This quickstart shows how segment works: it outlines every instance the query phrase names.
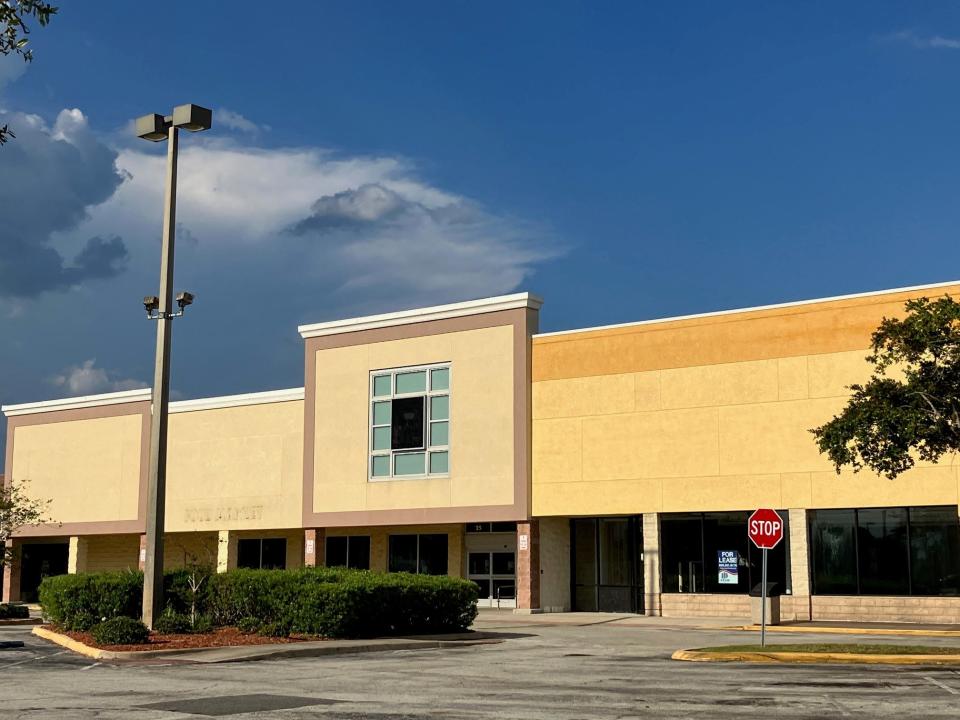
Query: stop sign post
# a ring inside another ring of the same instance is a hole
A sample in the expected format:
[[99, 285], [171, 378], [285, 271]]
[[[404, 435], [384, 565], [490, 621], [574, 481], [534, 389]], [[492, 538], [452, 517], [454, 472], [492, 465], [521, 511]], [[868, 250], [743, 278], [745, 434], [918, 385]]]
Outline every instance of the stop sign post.
[[783, 521], [781, 517], [774, 509], [762, 508], [753, 512], [748, 520], [748, 537], [762, 552], [761, 625], [761, 647], [765, 646], [765, 636], [767, 593], [767, 551], [777, 546], [783, 538]]

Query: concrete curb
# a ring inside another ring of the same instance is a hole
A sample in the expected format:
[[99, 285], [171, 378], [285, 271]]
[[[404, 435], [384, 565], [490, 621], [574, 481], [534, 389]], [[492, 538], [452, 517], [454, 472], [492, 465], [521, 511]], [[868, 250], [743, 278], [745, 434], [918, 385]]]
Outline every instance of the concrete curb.
[[696, 662], [743, 662], [766, 663], [837, 664], [929, 665], [960, 665], [960, 654], [944, 655], [874, 654], [793, 652], [721, 652], [693, 650], [677, 650], [671, 656], [673, 660]]
[[[911, 628], [864, 628], [817, 626], [771, 626], [767, 625], [766, 632], [852, 635], [908, 636], [929, 637], [960, 637], [960, 630], [927, 630]], [[720, 628], [718, 629], [725, 630], [760, 632], [760, 626], [749, 625]]]
[[0, 620], [0, 627], [13, 626], [36, 625], [42, 624], [42, 619], [38, 618], [16, 618], [14, 619], [6, 619]]
[[475, 633], [417, 638], [380, 638], [368, 640], [335, 640], [309, 641], [294, 643], [139, 651], [110, 651], [91, 647], [60, 633], [41, 627], [34, 627], [32, 634], [92, 659], [124, 662], [129, 661], [168, 659], [172, 661], [188, 663], [221, 663], [297, 657], [316, 657], [333, 655], [388, 651], [434, 649], [499, 643], [503, 641], [488, 633]]

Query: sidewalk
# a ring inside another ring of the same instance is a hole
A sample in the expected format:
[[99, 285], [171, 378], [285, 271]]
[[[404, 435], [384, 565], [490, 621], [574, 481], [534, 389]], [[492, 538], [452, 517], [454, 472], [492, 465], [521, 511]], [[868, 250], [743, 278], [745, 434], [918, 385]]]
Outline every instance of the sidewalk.
[[706, 618], [702, 617], [658, 617], [624, 613], [578, 612], [524, 614], [516, 613], [509, 609], [490, 609], [482, 608], [472, 627], [480, 629], [515, 626], [581, 626], [604, 625], [630, 627], [675, 627], [717, 629], [744, 626], [750, 622], [749, 618], [739, 617]]
[[[760, 626], [752, 624], [750, 618], [661, 617], [616, 613], [596, 613], [580, 612], [525, 614], [515, 614], [511, 610], [481, 609], [473, 627], [480, 629], [527, 626], [581, 626], [604, 625], [621, 627], [680, 628], [756, 632], [760, 632]], [[960, 625], [898, 623], [813, 621], [809, 622], [793, 622], [767, 626], [767, 633], [847, 634], [901, 636], [960, 637]]]

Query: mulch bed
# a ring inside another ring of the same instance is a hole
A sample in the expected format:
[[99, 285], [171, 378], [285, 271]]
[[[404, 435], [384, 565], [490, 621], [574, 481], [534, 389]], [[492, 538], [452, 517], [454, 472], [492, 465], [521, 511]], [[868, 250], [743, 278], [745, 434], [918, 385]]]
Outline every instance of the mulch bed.
[[297, 636], [282, 638], [264, 636], [252, 633], [245, 633], [234, 627], [219, 628], [209, 633], [189, 634], [165, 634], [151, 633], [148, 644], [126, 645], [99, 645], [94, 639], [92, 634], [88, 632], [65, 631], [50, 625], [44, 625], [45, 628], [61, 633], [88, 646], [109, 651], [148, 651], [191, 648], [195, 649], [236, 646], [290, 643], [324, 639], [319, 637]]

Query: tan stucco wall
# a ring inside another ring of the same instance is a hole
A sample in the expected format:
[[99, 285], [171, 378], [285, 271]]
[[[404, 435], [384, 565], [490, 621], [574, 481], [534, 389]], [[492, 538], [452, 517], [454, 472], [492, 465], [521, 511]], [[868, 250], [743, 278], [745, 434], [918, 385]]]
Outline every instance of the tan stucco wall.
[[[379, 527], [346, 527], [330, 528], [326, 530], [326, 537], [347, 536], [370, 536], [370, 570], [386, 572], [388, 568], [388, 548], [390, 535], [429, 534], [448, 534], [448, 576], [463, 576], [465, 547], [464, 542], [465, 530], [463, 525], [436, 525], [385, 526]], [[325, 564], [325, 558], [318, 558], [318, 564]]]
[[18, 481], [28, 481], [27, 492], [32, 497], [51, 501], [47, 515], [59, 523], [119, 521], [136, 520], [138, 513], [142, 420], [138, 414], [13, 427], [12, 477]]
[[301, 526], [302, 491], [302, 450], [303, 404], [301, 400], [172, 414], [170, 418], [168, 461], [166, 526], [167, 532], [289, 528]]
[[[885, 316], [901, 314], [904, 294], [853, 300], [569, 335], [535, 338], [533, 360], [533, 515], [540, 516], [749, 509], [764, 506], [787, 508], [957, 504], [960, 493], [960, 463], [951, 457], [937, 465], [923, 464], [892, 482], [866, 472], [837, 475], [828, 460], [820, 455], [809, 429], [827, 421], [846, 403], [848, 385], [867, 379], [869, 334]], [[816, 350], [798, 355], [770, 356], [800, 350]]]
[[83, 571], [88, 572], [96, 572], [129, 570], [136, 571], [139, 567], [140, 535], [109, 535], [107, 536], [90, 536], [83, 539], [86, 544], [86, 562]]
[[[512, 504], [514, 500], [514, 464], [513, 327], [509, 325], [346, 347], [325, 349], [315, 352], [316, 378], [313, 512], [369, 511]], [[407, 479], [368, 482], [369, 373], [374, 370], [435, 363], [451, 362], [450, 423], [450, 474], [447, 478]]]

